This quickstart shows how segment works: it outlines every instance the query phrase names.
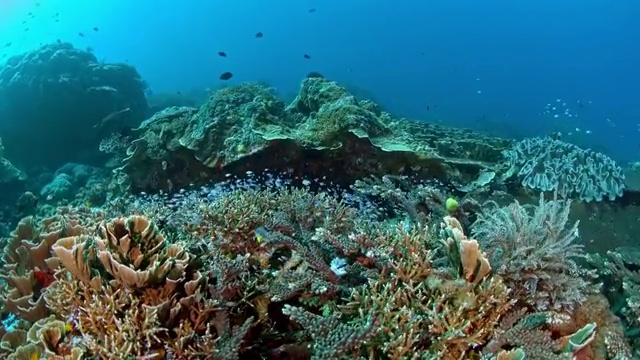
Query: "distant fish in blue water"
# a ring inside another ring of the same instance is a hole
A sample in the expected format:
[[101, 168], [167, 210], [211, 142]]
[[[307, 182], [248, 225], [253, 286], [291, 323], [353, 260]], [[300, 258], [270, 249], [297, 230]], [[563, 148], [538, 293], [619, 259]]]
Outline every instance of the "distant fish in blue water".
[[12, 42], [9, 42], [5, 44], [5, 47], [8, 47], [12, 45]]
[[81, 37], [84, 37], [84, 34], [81, 32], [80, 32], [77, 34]]
[[313, 13], [317, 11], [316, 10], [315, 8], [312, 8], [308, 10], [309, 13]]
[[261, 32], [257, 32], [255, 35], [256, 38], [263, 38], [264, 36], [265, 35]]
[[310, 55], [306, 54], [305, 54], [302, 56], [306, 59], [310, 59], [311, 58]]
[[97, 27], [93, 27], [93, 30], [96, 32], [100, 31], [99, 30], [99, 28]]
[[223, 57], [227, 57], [227, 54], [223, 51], [219, 51], [218, 54], [219, 56]]
[[224, 81], [231, 79], [233, 76], [234, 75], [230, 72], [225, 72], [221, 74], [219, 78]]

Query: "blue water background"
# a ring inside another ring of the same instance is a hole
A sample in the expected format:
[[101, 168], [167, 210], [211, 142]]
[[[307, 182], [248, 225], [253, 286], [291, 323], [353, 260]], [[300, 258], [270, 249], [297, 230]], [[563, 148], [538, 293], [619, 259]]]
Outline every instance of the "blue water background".
[[[640, 2], [633, 0], [500, 1], [496, 0], [339, 0], [294, 1], [276, 0], [83, 0], [0, 0], [0, 47], [11, 41], [11, 46], [0, 50], [12, 54], [34, 49], [41, 44], [62, 39], [80, 48], [91, 47], [99, 58], [109, 62], [127, 62], [136, 66], [154, 92], [188, 92], [192, 89], [215, 88], [221, 85], [218, 75], [227, 70], [235, 75], [229, 83], [257, 80], [265, 81], [277, 88], [282, 96], [289, 97], [297, 91], [301, 79], [310, 71], [317, 71], [348, 86], [359, 95], [373, 98], [394, 114], [434, 122], [477, 129], [501, 136], [517, 137], [543, 135], [551, 131], [562, 131], [571, 142], [606, 152], [621, 162], [640, 160]], [[255, 39], [254, 33], [264, 32], [264, 39]], [[226, 51], [228, 58], [218, 57], [217, 51]], [[59, 13], [59, 22], [54, 22], [54, 13]]]

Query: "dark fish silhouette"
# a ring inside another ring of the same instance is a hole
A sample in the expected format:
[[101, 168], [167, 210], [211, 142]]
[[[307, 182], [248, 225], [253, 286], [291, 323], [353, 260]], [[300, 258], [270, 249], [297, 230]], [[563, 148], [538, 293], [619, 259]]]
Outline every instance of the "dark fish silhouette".
[[310, 59], [311, 58], [310, 55], [306, 54], [305, 54], [302, 56], [306, 59]]
[[219, 56], [223, 57], [227, 57], [227, 54], [223, 51], [219, 51], [218, 54]]
[[264, 36], [265, 35], [261, 32], [257, 32], [255, 35], [256, 38], [263, 38]]
[[227, 80], [231, 79], [233, 76], [234, 75], [230, 72], [224, 72], [219, 76], [220, 80], [226, 81]]
[[81, 37], [84, 37], [84, 34], [81, 32], [80, 32], [77, 34]]
[[93, 30], [97, 32], [99, 31], [99, 28], [97, 27], [93, 27]]
[[316, 10], [315, 8], [312, 8], [308, 10], [309, 13], [313, 13], [317, 11]]
[[5, 44], [5, 47], [8, 47], [12, 45], [12, 42], [9, 42]]

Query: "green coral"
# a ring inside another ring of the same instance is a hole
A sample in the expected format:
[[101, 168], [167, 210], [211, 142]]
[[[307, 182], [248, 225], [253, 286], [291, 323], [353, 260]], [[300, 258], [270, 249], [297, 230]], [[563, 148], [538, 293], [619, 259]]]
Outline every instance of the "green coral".
[[257, 130], [265, 126], [276, 124], [287, 125], [287, 118], [284, 112], [284, 103], [278, 99], [269, 88], [257, 83], [246, 83], [219, 90], [213, 94], [195, 115], [184, 133], [179, 137], [179, 143], [184, 147], [193, 151], [197, 159], [206, 166], [212, 168], [217, 168], [239, 159], [256, 150], [263, 148], [267, 143]]
[[292, 320], [301, 325], [310, 336], [312, 340], [311, 350], [312, 352], [311, 360], [339, 359], [360, 346], [372, 338], [379, 329], [378, 324], [375, 318], [369, 317], [355, 324], [345, 324], [337, 315], [323, 316], [314, 314], [304, 309], [288, 305], [285, 305], [282, 311], [286, 315], [290, 316]]
[[376, 137], [382, 135], [388, 131], [385, 124], [373, 113], [359, 106], [357, 102], [353, 96], [347, 96], [334, 102], [322, 105], [315, 115], [308, 118], [300, 127], [297, 132], [299, 139], [305, 143], [311, 143], [316, 148], [320, 147], [339, 148], [346, 133], [350, 132], [359, 137]]

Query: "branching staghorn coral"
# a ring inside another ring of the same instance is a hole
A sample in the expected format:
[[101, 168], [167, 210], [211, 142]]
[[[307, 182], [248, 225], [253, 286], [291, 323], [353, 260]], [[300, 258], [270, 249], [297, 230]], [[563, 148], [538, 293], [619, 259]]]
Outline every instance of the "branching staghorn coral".
[[339, 359], [345, 356], [362, 345], [373, 337], [378, 329], [378, 323], [376, 317], [365, 317], [364, 321], [361, 321], [354, 324], [346, 324], [334, 314], [328, 316], [316, 315], [301, 308], [285, 305], [283, 312], [286, 315], [290, 316], [293, 321], [300, 324], [310, 335], [312, 339], [311, 352], [311, 360], [320, 360]]
[[139, 216], [133, 216], [125, 219], [119, 218], [102, 224], [99, 229], [100, 236], [77, 236], [60, 239], [53, 247], [65, 270], [59, 273], [56, 282], [48, 289], [46, 297], [48, 306], [62, 319], [72, 319], [87, 351], [105, 358], [132, 356], [150, 358], [162, 358], [166, 352], [164, 340], [172, 333], [172, 327], [178, 324], [181, 313], [194, 306], [202, 279], [199, 273], [189, 270], [190, 258], [179, 242], [169, 244], [151, 221]]
[[513, 289], [513, 295], [525, 305], [531, 307], [533, 311], [563, 311], [569, 313], [581, 302], [585, 300], [588, 293], [596, 289], [594, 285], [589, 283], [590, 275], [576, 263], [577, 259], [584, 257], [583, 246], [578, 243], [578, 222], [572, 225], [568, 223], [571, 202], [567, 200], [545, 200], [542, 193], [537, 206], [522, 205], [517, 202], [502, 208], [491, 202], [485, 205], [485, 209], [474, 224], [472, 233], [486, 251], [496, 273], [502, 277], [509, 288]]
[[[305, 191], [287, 190], [280, 193], [246, 192], [231, 193], [209, 208], [199, 208], [203, 220], [199, 227], [188, 226], [178, 231], [200, 239], [201, 260], [186, 252], [180, 241], [167, 242], [152, 221], [139, 216], [105, 222], [100, 225], [96, 234], [64, 238], [55, 243], [54, 251], [71, 276], [60, 273], [48, 292], [47, 303], [61, 319], [71, 317], [86, 352], [108, 358], [118, 354], [129, 354], [137, 357], [185, 359], [230, 359], [239, 356], [245, 337], [254, 326], [254, 318], [267, 329], [273, 326], [275, 320], [272, 307], [285, 300], [297, 300], [314, 307], [321, 306], [336, 289], [337, 276], [325, 261], [324, 254], [360, 254], [354, 248], [368, 242], [361, 237], [350, 237], [345, 234], [354, 227], [355, 212], [330, 196], [312, 194]], [[274, 335], [271, 341], [267, 331], [265, 336], [253, 340], [254, 345], [273, 341], [284, 346], [282, 335]], [[256, 229], [266, 223], [279, 231], [264, 229], [262, 242], [256, 238]], [[346, 244], [332, 252], [332, 243], [323, 244], [328, 237], [337, 244]], [[203, 273], [202, 277], [192, 268], [195, 260]], [[232, 198], [237, 202], [230, 206]]]
[[[315, 194], [303, 189], [281, 189], [276, 191], [272, 190], [239, 190], [231, 192], [209, 207], [203, 206], [203, 225], [194, 230], [200, 234], [211, 234], [214, 240], [214, 247], [231, 257], [248, 254], [250, 263], [272, 274], [272, 278], [260, 277], [266, 281], [258, 280], [258, 288], [274, 301], [281, 301], [302, 295], [306, 297], [329, 296], [335, 292], [338, 277], [330, 267], [330, 260], [338, 256], [352, 256], [354, 261], [365, 261], [366, 243], [359, 244], [357, 239], [348, 237], [350, 233], [355, 230], [357, 215], [355, 210], [334, 197], [324, 193]], [[272, 262], [273, 257], [286, 260]]]
[[[377, 279], [354, 290], [350, 303], [341, 307], [346, 313], [359, 314], [358, 309], [370, 309], [379, 322], [381, 329], [374, 338], [365, 345], [370, 358], [383, 359], [401, 359], [424, 358], [453, 359], [465, 358], [473, 353], [475, 347], [482, 345], [491, 337], [494, 327], [502, 315], [508, 311], [512, 304], [508, 290], [500, 279], [482, 271], [482, 255], [477, 247], [467, 249], [476, 251], [471, 257], [459, 252], [458, 256], [467, 259], [476, 259], [479, 263], [467, 261], [456, 263], [462, 267], [461, 274], [475, 271], [476, 277], [468, 278], [452, 276], [459, 270], [435, 269], [432, 264], [433, 250], [428, 247], [433, 241], [429, 239], [428, 231], [414, 228], [409, 230], [401, 223], [397, 228], [387, 229], [385, 234], [391, 254], [389, 263]], [[449, 242], [459, 242], [460, 238], [450, 238]]]
[[[447, 216], [441, 226], [419, 227], [409, 219], [384, 221], [359, 214], [356, 202], [335, 193], [313, 193], [309, 189], [271, 188], [260, 190], [238, 187], [203, 200], [190, 197], [188, 207], [168, 207], [164, 201], [139, 209], [150, 217], [140, 215], [104, 221], [92, 229], [85, 227], [82, 233], [55, 241], [51, 263], [60, 266], [52, 284], [44, 290], [46, 304], [55, 317], [45, 342], [29, 343], [31, 350], [64, 358], [83, 351], [85, 358], [194, 359], [335, 359], [346, 358], [395, 359], [434, 358], [447, 360], [484, 357], [503, 360], [536, 358], [536, 351], [558, 358], [589, 354], [595, 360], [612, 358], [612, 352], [626, 354], [627, 349], [619, 323], [604, 303], [585, 297], [586, 305], [561, 312], [535, 311], [508, 282], [494, 263], [488, 263], [495, 250], [483, 242], [466, 237], [459, 221]], [[530, 317], [534, 319], [543, 314], [545, 321], [530, 329], [511, 330]], [[166, 213], [187, 221], [166, 221]], [[504, 334], [522, 334], [514, 339], [505, 339]], [[63, 322], [64, 334], [56, 330]]]

